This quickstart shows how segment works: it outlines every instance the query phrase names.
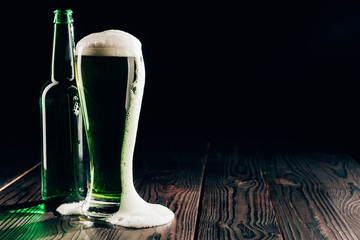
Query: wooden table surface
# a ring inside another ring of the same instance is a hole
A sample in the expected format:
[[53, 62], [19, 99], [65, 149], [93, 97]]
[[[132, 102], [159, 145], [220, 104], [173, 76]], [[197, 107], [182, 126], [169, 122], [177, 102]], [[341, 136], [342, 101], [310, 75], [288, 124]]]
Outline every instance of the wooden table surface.
[[2, 180], [0, 186], [0, 239], [317, 239], [360, 239], [360, 164], [348, 155], [333, 148], [320, 146], [281, 144], [253, 144], [232, 142], [188, 143], [156, 143], [137, 145], [134, 162], [134, 182], [139, 193], [146, 201], [163, 204], [174, 211], [176, 220], [167, 225], [145, 229], [131, 229], [111, 225], [101, 221], [94, 221], [81, 216], [61, 216], [50, 207], [45, 205], [40, 196], [40, 168], [39, 163], [22, 174], [17, 174], [15, 179]]

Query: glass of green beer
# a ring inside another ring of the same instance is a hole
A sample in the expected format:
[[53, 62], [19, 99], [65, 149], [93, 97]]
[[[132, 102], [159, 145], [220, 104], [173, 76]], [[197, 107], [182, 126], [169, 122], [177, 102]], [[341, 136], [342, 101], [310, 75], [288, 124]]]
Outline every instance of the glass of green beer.
[[82, 208], [84, 214], [90, 217], [104, 217], [118, 210], [124, 191], [128, 185], [133, 186], [132, 173], [132, 160], [144, 86], [145, 76], [144, 64], [141, 53], [141, 44], [139, 40], [127, 33], [117, 30], [110, 30], [92, 34], [85, 37], [77, 43], [75, 56], [76, 82], [78, 87], [90, 157], [90, 179], [87, 195]]

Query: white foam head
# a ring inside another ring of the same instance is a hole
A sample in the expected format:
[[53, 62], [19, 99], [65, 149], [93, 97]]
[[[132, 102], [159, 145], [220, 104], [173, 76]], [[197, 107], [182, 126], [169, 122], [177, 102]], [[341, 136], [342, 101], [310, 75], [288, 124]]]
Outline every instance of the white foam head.
[[99, 56], [112, 56], [137, 57], [141, 57], [141, 42], [137, 38], [130, 34], [126, 32], [118, 30], [109, 30], [105, 31], [91, 34], [83, 38], [77, 43], [76, 48], [76, 55]]

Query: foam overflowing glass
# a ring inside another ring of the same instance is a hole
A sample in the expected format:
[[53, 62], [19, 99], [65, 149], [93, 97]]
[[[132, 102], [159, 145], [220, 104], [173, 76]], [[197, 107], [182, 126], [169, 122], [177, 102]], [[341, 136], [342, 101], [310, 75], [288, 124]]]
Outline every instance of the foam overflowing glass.
[[[127, 227], [149, 227], [169, 223], [174, 217], [173, 211], [161, 205], [148, 203], [141, 198], [136, 191], [133, 181], [133, 156], [145, 82], [145, 70], [140, 41], [130, 34], [119, 30], [110, 30], [102, 32], [91, 34], [80, 40], [77, 44], [75, 58], [76, 78], [83, 115], [85, 129], [90, 155], [90, 182], [87, 196], [81, 207], [81, 212], [89, 217], [104, 218], [109, 222]], [[61, 208], [66, 210], [66, 204]], [[74, 204], [69, 207], [74, 209]]]

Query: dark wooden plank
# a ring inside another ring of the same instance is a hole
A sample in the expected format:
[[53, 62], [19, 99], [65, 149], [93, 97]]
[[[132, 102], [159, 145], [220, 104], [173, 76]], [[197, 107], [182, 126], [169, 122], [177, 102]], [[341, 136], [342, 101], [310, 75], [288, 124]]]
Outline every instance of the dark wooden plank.
[[0, 223], [0, 239], [110, 239], [193, 239], [195, 231], [205, 160], [206, 144], [184, 144], [180, 146], [174, 146], [158, 143], [152, 143], [146, 146], [137, 148], [134, 164], [134, 177], [135, 185], [140, 195], [146, 200], [153, 203], [159, 203], [167, 206], [175, 212], [176, 219], [170, 224], [153, 228], [143, 229], [130, 229], [112, 225], [99, 221], [92, 221], [82, 216], [62, 216], [55, 212], [53, 208], [44, 205], [40, 197], [40, 175], [39, 167], [0, 193], [1, 214]]
[[[335, 198], [341, 198], [352, 195], [346, 192], [350, 189], [343, 189], [343, 194], [340, 193], [341, 185], [338, 181], [339, 177], [331, 173], [332, 171], [327, 164], [319, 162], [316, 151], [312, 150], [308, 153], [305, 147], [299, 148], [294, 148], [290, 145], [283, 149], [273, 145], [272, 148], [265, 151], [259, 156], [262, 167], [264, 171], [264, 175], [268, 182], [271, 195], [285, 239], [359, 239], [358, 229], [355, 229], [353, 223], [349, 223], [347, 218], [339, 207], [344, 201], [340, 200], [339, 204], [334, 203]], [[352, 199], [348, 198], [345, 203], [350, 202], [355, 205], [355, 211], [359, 210], [359, 202], [356, 198]], [[330, 193], [331, 188], [338, 189], [334, 195]], [[325, 176], [332, 177], [332, 182], [325, 178]], [[345, 169], [341, 167], [337, 170], [343, 172]], [[341, 158], [334, 161], [341, 161]], [[319, 171], [322, 167], [323, 171]]]
[[206, 160], [207, 144], [203, 144], [187, 142], [182, 142], [177, 144], [166, 147], [162, 145], [154, 146], [149, 146], [149, 150], [138, 151], [143, 154], [137, 158], [140, 159], [134, 169], [145, 169], [137, 174], [135, 186], [142, 197], [150, 202], [156, 202], [167, 206], [175, 213], [176, 219], [168, 228], [165, 232], [157, 233], [156, 239], [193, 239], [194, 237], [202, 184]]
[[41, 199], [40, 184], [40, 167], [38, 166], [27, 174], [25, 174], [17, 181], [0, 192], [0, 239], [16, 239], [16, 234], [22, 227], [26, 227], [28, 222], [31, 222], [39, 218], [39, 214], [36, 213], [32, 214], [32, 212], [38, 212], [38, 209], [42, 209], [46, 208]]
[[304, 154], [301, 156], [306, 162], [315, 174], [318, 180], [326, 191], [329, 198], [337, 208], [342, 216], [356, 236], [356, 239], [360, 239], [360, 164], [353, 159], [349, 155], [336, 151], [319, 152], [312, 154]]
[[211, 144], [206, 169], [201, 216], [197, 235], [198, 239], [282, 239], [281, 232], [278, 227], [276, 217], [267, 189], [265, 182], [261, 174], [260, 168], [251, 148], [232, 143], [226, 144]]
[[19, 143], [11, 142], [5, 143], [0, 145], [0, 151], [1, 155], [0, 160], [0, 190], [16, 178], [21, 176], [24, 172], [32, 167], [37, 163], [40, 162], [40, 143], [36, 142], [27, 141], [26, 143]]

